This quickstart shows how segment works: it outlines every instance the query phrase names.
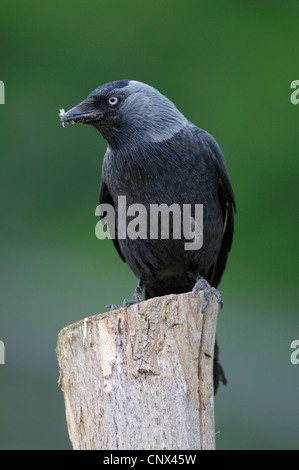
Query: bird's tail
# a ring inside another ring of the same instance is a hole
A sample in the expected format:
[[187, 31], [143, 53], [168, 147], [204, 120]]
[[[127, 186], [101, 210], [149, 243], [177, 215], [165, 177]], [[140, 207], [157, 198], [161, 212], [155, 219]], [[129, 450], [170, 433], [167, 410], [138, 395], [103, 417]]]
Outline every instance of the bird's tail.
[[214, 389], [214, 393], [215, 395], [221, 382], [223, 385], [227, 385], [227, 380], [225, 376], [224, 371], [220, 363], [219, 362], [219, 348], [217, 342], [217, 338], [215, 341], [214, 353], [213, 374]]

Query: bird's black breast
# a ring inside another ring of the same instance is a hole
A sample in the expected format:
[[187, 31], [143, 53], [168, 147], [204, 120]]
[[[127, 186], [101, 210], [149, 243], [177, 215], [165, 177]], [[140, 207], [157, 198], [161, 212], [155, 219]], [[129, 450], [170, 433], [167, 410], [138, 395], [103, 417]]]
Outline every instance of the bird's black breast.
[[[194, 204], [203, 204], [203, 245], [201, 249], [188, 251], [184, 248], [186, 240], [162, 239], [153, 240], [149, 238], [149, 226], [147, 239], [118, 239], [121, 252], [126, 262], [137, 276], [145, 275], [148, 279], [153, 278], [162, 280], [166, 277], [187, 278], [189, 270], [199, 270], [203, 276], [215, 261], [221, 245], [223, 226], [223, 218], [221, 206], [219, 199], [219, 185], [217, 172], [204, 143], [189, 129], [184, 129], [169, 140], [114, 151], [110, 149], [105, 156], [103, 167], [103, 182], [107, 187], [113, 201], [118, 217], [118, 196], [126, 196], [127, 207], [133, 204], [142, 204], [149, 214], [151, 204], [165, 204], [169, 206], [177, 203], [182, 209], [184, 204], [189, 204], [194, 208]], [[188, 290], [193, 281], [188, 280], [186, 290]]]

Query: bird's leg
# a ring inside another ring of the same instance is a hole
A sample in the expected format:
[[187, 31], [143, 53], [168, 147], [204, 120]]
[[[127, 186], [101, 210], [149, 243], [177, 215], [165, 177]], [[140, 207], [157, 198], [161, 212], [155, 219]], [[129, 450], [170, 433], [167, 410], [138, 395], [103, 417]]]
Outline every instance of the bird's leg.
[[126, 307], [140, 302], [144, 300], [142, 296], [142, 294], [144, 283], [144, 279], [142, 275], [139, 280], [138, 284], [131, 299], [130, 300], [126, 299], [124, 299], [123, 304], [124, 307]]
[[138, 284], [131, 299], [130, 300], [126, 299], [124, 299], [123, 304], [123, 306], [118, 306], [114, 304], [110, 304], [105, 307], [108, 308], [112, 310], [124, 307], [127, 307], [136, 303], [138, 303], [144, 300], [142, 296], [142, 294], [144, 283], [144, 278], [142, 275], [139, 280]]
[[213, 287], [197, 272], [195, 272], [194, 275], [196, 282], [193, 288], [193, 292], [195, 296], [200, 290], [204, 291], [202, 314], [203, 313], [208, 305], [210, 300], [211, 294], [215, 295], [217, 299], [217, 301], [220, 305], [221, 309], [223, 306], [223, 300], [221, 295], [218, 290], [214, 287]]

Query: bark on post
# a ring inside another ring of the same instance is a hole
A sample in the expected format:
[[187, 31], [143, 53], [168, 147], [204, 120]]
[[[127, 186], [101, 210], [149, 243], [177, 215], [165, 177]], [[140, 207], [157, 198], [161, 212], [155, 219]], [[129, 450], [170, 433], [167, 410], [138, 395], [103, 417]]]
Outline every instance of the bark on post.
[[202, 292], [196, 296], [192, 293], [173, 295], [151, 299], [136, 305], [87, 318], [65, 328], [59, 333], [57, 351], [60, 370], [60, 382], [64, 394], [68, 432], [74, 449], [129, 450], [157, 450], [162, 449], [177, 450], [215, 449], [213, 378], [213, 358], [218, 306], [214, 295], [204, 314], [201, 314]]

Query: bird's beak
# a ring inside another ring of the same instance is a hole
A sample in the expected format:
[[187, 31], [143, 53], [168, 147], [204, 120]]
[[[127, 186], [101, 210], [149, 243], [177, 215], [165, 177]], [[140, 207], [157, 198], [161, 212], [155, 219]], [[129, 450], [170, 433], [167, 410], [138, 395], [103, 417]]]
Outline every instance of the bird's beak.
[[72, 108], [66, 112], [62, 108], [59, 113], [62, 124], [67, 123], [91, 123], [102, 118], [102, 113], [95, 109], [90, 109], [90, 107], [84, 106], [82, 105], [86, 102], [82, 102], [79, 105]]

